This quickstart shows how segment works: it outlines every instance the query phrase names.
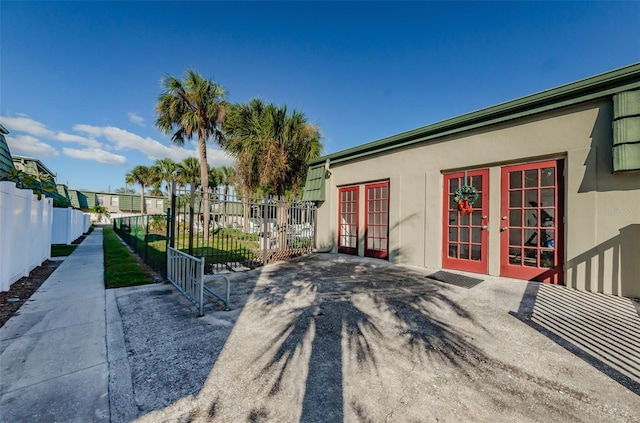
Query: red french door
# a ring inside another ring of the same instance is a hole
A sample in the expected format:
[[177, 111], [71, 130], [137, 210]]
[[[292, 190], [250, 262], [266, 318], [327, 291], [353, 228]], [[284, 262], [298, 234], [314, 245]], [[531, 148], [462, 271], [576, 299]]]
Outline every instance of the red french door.
[[470, 214], [464, 215], [458, 209], [458, 203], [454, 200], [455, 192], [465, 184], [465, 172], [461, 172], [444, 175], [443, 244], [443, 268], [487, 274], [488, 270], [488, 235], [487, 235], [489, 191], [488, 187], [489, 173], [488, 169], [466, 171], [466, 184], [475, 187], [479, 196], [472, 206]]
[[339, 188], [339, 210], [338, 223], [339, 227], [338, 242], [338, 252], [343, 253], [357, 255], [358, 245], [358, 186], [353, 187]]
[[563, 227], [562, 223], [563, 211], [563, 161], [556, 160], [502, 167], [501, 179], [501, 275], [521, 279], [543, 281], [554, 283], [563, 283]]
[[388, 248], [389, 216], [388, 210], [389, 204], [389, 185], [387, 181], [380, 183], [370, 184], [365, 186], [365, 256], [386, 259], [388, 258]]

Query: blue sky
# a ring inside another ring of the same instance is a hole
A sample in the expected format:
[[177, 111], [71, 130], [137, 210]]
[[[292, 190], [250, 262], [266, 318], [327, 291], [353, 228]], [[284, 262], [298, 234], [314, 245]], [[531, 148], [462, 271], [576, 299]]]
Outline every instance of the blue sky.
[[[324, 153], [330, 153], [601, 73], [640, 61], [640, 2], [445, 2], [178, 2], [0, 2], [0, 121], [10, 132], [8, 140], [12, 154], [36, 157], [58, 175], [58, 181], [76, 189], [107, 190], [124, 186], [124, 175], [137, 164], [151, 165], [156, 158], [197, 156], [195, 145], [172, 146], [168, 137], [154, 128], [154, 104], [161, 91], [160, 80], [165, 73], [181, 77], [190, 68], [226, 87], [231, 102], [244, 102], [257, 97], [303, 111], [323, 132]], [[212, 166], [232, 163], [215, 145], [209, 144], [209, 161]]]

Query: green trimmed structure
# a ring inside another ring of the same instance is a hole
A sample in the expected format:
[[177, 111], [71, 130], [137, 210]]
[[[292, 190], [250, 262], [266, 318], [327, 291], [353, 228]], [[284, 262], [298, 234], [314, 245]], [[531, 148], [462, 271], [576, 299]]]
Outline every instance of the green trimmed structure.
[[0, 124], [0, 175], [10, 173], [14, 167], [11, 154], [7, 143], [5, 137], [9, 132], [5, 127]]
[[382, 258], [397, 262], [437, 269], [446, 269], [563, 284], [579, 289], [640, 298], [640, 156], [640, 63], [605, 73], [324, 156], [310, 162], [304, 198], [319, 204], [317, 244], [337, 252]]

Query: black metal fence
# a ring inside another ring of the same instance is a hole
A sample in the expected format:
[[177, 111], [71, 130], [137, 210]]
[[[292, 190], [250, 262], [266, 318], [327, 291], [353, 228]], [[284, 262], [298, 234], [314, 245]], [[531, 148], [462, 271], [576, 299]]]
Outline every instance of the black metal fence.
[[166, 248], [168, 241], [168, 228], [166, 215], [140, 215], [113, 219], [113, 224], [114, 232], [148, 265], [166, 277]]
[[254, 268], [269, 262], [284, 260], [311, 252], [315, 246], [315, 236], [317, 209], [314, 203], [293, 199], [259, 198], [238, 196], [233, 191], [221, 189], [208, 194], [209, 222], [208, 228], [204, 227], [205, 215], [204, 211], [205, 203], [200, 192], [180, 189], [176, 191], [166, 215], [149, 215], [113, 218], [114, 231], [151, 267], [166, 277], [166, 250], [168, 245], [196, 257], [206, 259], [205, 272], [209, 274], [227, 270], [239, 270], [245, 268]]
[[209, 221], [208, 228], [205, 227], [205, 203], [200, 192], [187, 190], [178, 190], [172, 200], [170, 225], [169, 232], [173, 235], [171, 241], [174, 247], [191, 255], [206, 258], [206, 273], [215, 273], [225, 269], [252, 268], [271, 261], [281, 260], [308, 253], [315, 247], [315, 229], [317, 209], [314, 203], [291, 199], [278, 199], [271, 197], [242, 197], [229, 190], [220, 189], [208, 195]]

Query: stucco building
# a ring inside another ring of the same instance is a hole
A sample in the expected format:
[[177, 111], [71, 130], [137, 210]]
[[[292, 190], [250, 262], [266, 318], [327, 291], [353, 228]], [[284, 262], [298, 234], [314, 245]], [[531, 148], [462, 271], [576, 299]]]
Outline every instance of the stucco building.
[[399, 263], [564, 284], [574, 288], [617, 295], [640, 297], [640, 63], [626, 67], [325, 156], [311, 162], [304, 198], [318, 202], [317, 244], [337, 252], [383, 258]]

